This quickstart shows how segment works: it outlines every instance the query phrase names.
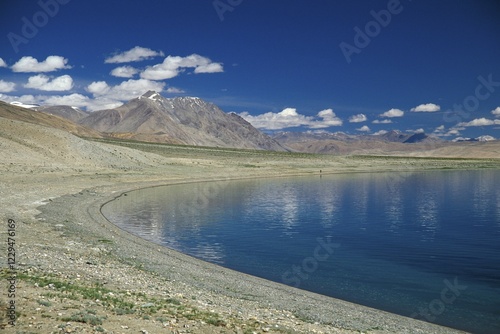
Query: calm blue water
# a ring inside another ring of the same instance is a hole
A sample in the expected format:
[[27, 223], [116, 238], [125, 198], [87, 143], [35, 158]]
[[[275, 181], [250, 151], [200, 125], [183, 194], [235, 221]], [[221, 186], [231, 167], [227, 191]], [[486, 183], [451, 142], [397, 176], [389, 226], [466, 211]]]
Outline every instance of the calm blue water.
[[315, 292], [407, 316], [476, 333], [500, 333], [500, 171], [450, 171], [407, 173], [375, 173], [203, 183], [160, 187], [134, 191], [104, 206], [102, 214], [122, 228], [147, 239], [207, 261], [240, 271]]

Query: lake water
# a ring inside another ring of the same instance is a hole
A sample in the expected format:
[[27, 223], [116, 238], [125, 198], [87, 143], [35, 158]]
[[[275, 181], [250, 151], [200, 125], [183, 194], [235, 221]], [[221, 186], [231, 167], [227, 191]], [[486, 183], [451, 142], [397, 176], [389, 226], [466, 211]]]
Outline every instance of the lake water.
[[214, 182], [166, 186], [133, 191], [105, 205], [101, 211], [107, 218], [122, 228], [144, 238], [201, 259], [246, 273], [337, 298], [438, 324], [478, 333], [500, 333], [500, 171], [452, 171], [401, 173], [376, 173]]

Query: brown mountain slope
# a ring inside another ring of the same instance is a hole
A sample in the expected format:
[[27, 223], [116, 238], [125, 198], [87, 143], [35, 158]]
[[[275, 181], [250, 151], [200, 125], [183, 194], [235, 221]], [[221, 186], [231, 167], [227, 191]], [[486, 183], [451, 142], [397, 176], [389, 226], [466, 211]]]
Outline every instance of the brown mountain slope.
[[87, 127], [116, 136], [123, 138], [131, 138], [150, 141], [203, 146], [213, 146], [281, 151], [286, 151], [280, 144], [267, 135], [261, 132], [237, 115], [225, 113], [215, 105], [194, 97], [165, 98], [155, 92], [151, 91], [138, 98], [132, 100], [124, 105], [114, 109], [93, 112], [88, 117], [81, 119], [78, 123]]
[[8, 119], [42, 125], [59, 129], [61, 129], [81, 137], [88, 137], [103, 138], [102, 134], [96, 131], [74, 123], [64, 118], [16, 106], [0, 101], [0, 117]]
[[59, 105], [57, 106], [43, 106], [34, 108], [34, 110], [53, 115], [61, 117], [69, 120], [73, 122], [76, 122], [81, 119], [88, 116], [90, 114], [87, 112], [74, 107], [63, 105]]

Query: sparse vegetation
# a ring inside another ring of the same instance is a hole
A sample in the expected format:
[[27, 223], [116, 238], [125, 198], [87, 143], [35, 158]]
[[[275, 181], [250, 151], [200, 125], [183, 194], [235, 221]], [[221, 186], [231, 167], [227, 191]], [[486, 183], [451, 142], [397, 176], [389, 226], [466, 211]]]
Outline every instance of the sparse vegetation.
[[100, 325], [102, 325], [103, 321], [106, 317], [101, 317], [96, 315], [94, 311], [87, 310], [89, 311], [84, 311], [78, 312], [73, 314], [69, 317], [62, 318], [63, 321], [68, 321], [79, 322], [89, 324], [93, 326]]

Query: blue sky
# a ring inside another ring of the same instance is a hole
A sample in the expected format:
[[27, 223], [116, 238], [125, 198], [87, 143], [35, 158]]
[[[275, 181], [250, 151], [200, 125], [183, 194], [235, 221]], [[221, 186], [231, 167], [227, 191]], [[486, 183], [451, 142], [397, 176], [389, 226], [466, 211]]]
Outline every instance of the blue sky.
[[263, 131], [322, 131], [372, 134], [390, 130], [433, 133], [447, 139], [485, 135], [500, 138], [500, 2], [484, 0], [441, 1], [421, 0], [358, 1], [252, 0], [167, 0], [119, 1], [43, 0], [37, 1], [3, 0], [0, 9], [0, 99], [11, 102], [72, 105], [91, 110], [114, 107], [151, 89], [159, 90], [165, 96], [197, 96], [217, 104], [226, 112], [237, 112]]

